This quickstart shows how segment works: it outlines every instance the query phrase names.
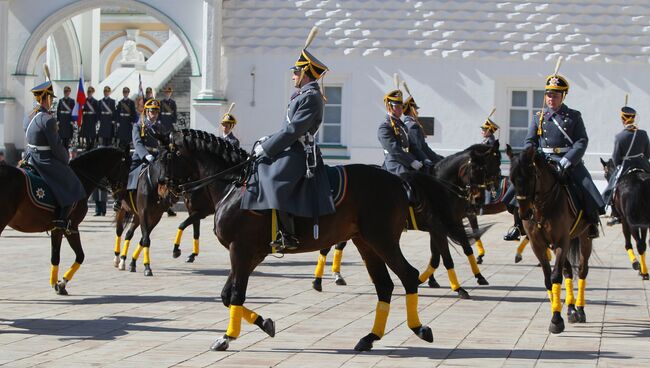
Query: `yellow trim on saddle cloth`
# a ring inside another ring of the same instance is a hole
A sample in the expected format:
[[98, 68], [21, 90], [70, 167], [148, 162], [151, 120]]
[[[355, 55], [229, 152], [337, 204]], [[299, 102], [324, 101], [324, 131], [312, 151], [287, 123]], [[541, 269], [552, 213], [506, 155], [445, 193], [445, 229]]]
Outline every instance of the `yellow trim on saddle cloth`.
[[[274, 208], [271, 211], [271, 241], [272, 243], [275, 239], [276, 240], [278, 229], [278, 223], [277, 212]], [[273, 245], [271, 253], [276, 253], [277, 251], [276, 247], [274, 246]]]
[[577, 226], [581, 219], [583, 214], [583, 210], [580, 210], [576, 219], [571, 229], [569, 235], [572, 236]]
[[137, 213], [137, 210], [134, 199], [133, 198], [133, 191], [129, 191], [129, 197], [132, 210]]
[[409, 206], [409, 211], [411, 223], [412, 225], [414, 230], [419, 230], [416, 220], [414, 211], [412, 206]]

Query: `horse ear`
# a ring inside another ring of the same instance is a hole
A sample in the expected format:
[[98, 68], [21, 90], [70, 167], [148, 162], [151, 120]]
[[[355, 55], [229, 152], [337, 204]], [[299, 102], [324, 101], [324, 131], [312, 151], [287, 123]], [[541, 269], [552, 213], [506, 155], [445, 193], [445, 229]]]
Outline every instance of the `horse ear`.
[[498, 151], [500, 146], [500, 143], [498, 139], [496, 139], [493, 144], [493, 149], [494, 151]]
[[601, 163], [603, 167], [607, 167], [607, 162], [605, 161], [601, 158], [599, 158]]
[[506, 144], [506, 155], [512, 160], [514, 156], [514, 154], [512, 150], [512, 147], [508, 144]]

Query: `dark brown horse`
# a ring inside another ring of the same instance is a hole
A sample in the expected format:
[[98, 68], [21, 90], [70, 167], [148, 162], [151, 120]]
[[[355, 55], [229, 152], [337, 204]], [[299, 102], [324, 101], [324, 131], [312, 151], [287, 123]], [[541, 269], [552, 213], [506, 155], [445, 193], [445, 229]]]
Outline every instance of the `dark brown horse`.
[[[562, 333], [565, 327], [561, 314], [562, 302], [560, 298], [563, 274], [566, 278], [565, 283], [569, 322], [587, 322], [584, 310], [585, 300], [584, 296], [588, 271], [588, 262], [592, 249], [592, 243], [587, 231], [589, 224], [585, 221], [581, 210], [575, 210], [564, 183], [568, 180], [555, 161], [547, 161], [544, 155], [530, 147], [520, 153], [518, 157], [511, 157], [512, 163], [510, 178], [515, 188], [520, 214], [532, 248], [542, 267], [545, 283], [551, 303], [553, 314], [549, 328], [550, 333]], [[573, 296], [572, 267], [579, 264], [578, 299]], [[556, 257], [552, 271], [546, 253], [547, 247], [551, 247]]]
[[[361, 350], [370, 350], [374, 342], [383, 336], [394, 286], [387, 269], [386, 264], [398, 276], [406, 290], [407, 326], [419, 337], [429, 342], [433, 340], [431, 328], [421, 325], [417, 310], [418, 273], [403, 256], [399, 246], [399, 239], [409, 214], [409, 205], [405, 191], [399, 178], [385, 171], [365, 165], [345, 165], [348, 180], [347, 193], [334, 214], [320, 217], [321, 236], [317, 239], [312, 238], [312, 218], [295, 218], [296, 228], [301, 244], [299, 249], [288, 253], [316, 251], [351, 238], [362, 256], [375, 286], [378, 297], [375, 323], [371, 332], [360, 340], [354, 349]], [[231, 151], [225, 141], [210, 134], [193, 131], [183, 131], [174, 135], [174, 148], [178, 155], [170, 155], [169, 169], [181, 178], [197, 172], [203, 179], [229, 169], [228, 175], [221, 176], [208, 186], [213, 198], [218, 199], [215, 216], [215, 233], [220, 242], [230, 251], [231, 271], [221, 294], [224, 305], [230, 308], [230, 322], [226, 334], [212, 345], [212, 350], [226, 350], [230, 342], [239, 336], [242, 318], [252, 323], [267, 321], [254, 312], [244, 307], [248, 279], [253, 271], [271, 251], [273, 214], [269, 211], [255, 212], [240, 209], [242, 189], [230, 182], [241, 175], [248, 156], [242, 151]], [[193, 161], [177, 165], [175, 157]], [[438, 206], [439, 200], [428, 204], [434, 208]], [[441, 213], [445, 213], [446, 209], [438, 208]], [[433, 194], [425, 198], [434, 198], [437, 194]], [[418, 188], [425, 193], [428, 188]]]
[[[18, 231], [29, 233], [51, 231], [51, 267], [50, 284], [59, 295], [67, 295], [66, 286], [82, 263], [85, 257], [80, 238], [78, 227], [85, 217], [88, 208], [87, 203], [88, 197], [76, 203], [69, 217], [71, 222], [70, 231], [52, 230], [53, 211], [36, 207], [29, 198], [25, 176], [19, 169], [5, 164], [0, 164], [0, 219], [0, 235], [7, 225]], [[80, 179], [88, 196], [98, 187], [103, 187], [102, 182], [107, 179], [111, 190], [115, 193], [124, 189], [130, 163], [130, 158], [124, 154], [122, 150], [111, 148], [99, 148], [85, 153], [70, 161], [70, 166]], [[60, 247], [64, 235], [75, 254], [75, 261], [60, 281], [58, 278], [58, 268], [60, 260]]]
[[[633, 269], [637, 270], [644, 281], [650, 279], [645, 258], [647, 246], [646, 242], [650, 220], [650, 174], [644, 171], [632, 169], [621, 175], [615, 187], [612, 202], [619, 215], [625, 240], [625, 248], [632, 263]], [[611, 158], [607, 163], [601, 159], [605, 172], [605, 177], [608, 181], [615, 171], [615, 166]], [[640, 262], [637, 259], [632, 248], [631, 238], [634, 238], [639, 256]]]

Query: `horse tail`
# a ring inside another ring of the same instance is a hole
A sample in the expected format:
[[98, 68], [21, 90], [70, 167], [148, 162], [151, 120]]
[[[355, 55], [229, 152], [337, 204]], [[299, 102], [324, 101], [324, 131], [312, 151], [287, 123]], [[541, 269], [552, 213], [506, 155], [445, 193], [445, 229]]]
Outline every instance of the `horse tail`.
[[622, 183], [619, 191], [623, 214], [626, 220], [631, 227], [646, 227], [650, 222], [650, 213], [648, 209], [650, 209], [650, 180], [648, 174], [639, 174], [630, 180]]
[[580, 257], [580, 239], [577, 237], [570, 240], [570, 242], [566, 260], [568, 261], [572, 269], [574, 280], [579, 273]]

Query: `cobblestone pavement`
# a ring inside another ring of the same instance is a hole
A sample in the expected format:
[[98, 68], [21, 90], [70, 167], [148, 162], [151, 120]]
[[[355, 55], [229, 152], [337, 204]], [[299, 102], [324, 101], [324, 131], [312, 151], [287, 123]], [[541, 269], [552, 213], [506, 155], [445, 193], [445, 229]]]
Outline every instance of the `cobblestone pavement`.
[[[349, 285], [336, 287], [328, 275], [321, 294], [310, 287], [317, 253], [288, 256], [280, 260], [269, 256], [251, 277], [246, 306], [276, 321], [277, 334], [274, 339], [244, 322], [241, 335], [226, 352], [209, 351], [210, 343], [225, 332], [229, 313], [217, 298], [225, 281], [229, 264], [226, 251], [215, 241], [210, 220], [202, 222], [202, 252], [193, 265], [183, 262], [191, 247], [191, 230], [185, 233], [182, 258], [172, 260], [171, 251], [176, 225], [185, 214], [181, 212], [177, 218], [164, 218], [152, 236], [152, 266], [155, 277], [143, 277], [141, 262], [136, 273], [119, 271], [112, 266], [114, 234], [110, 218], [88, 217], [81, 230], [87, 258], [68, 288], [70, 296], [57, 296], [49, 286], [50, 240], [43, 234], [23, 234], [7, 229], [0, 238], [3, 256], [0, 260], [0, 358], [0, 366], [84, 367], [88, 366], [125, 367], [217, 367], [323, 367], [544, 366], [591, 367], [650, 366], [650, 321], [649, 298], [650, 282], [642, 280], [631, 267], [624, 250], [620, 226], [605, 229], [607, 234], [596, 241], [588, 280], [586, 324], [569, 325], [561, 336], [547, 333], [551, 313], [540, 271], [530, 249], [525, 250], [522, 263], [513, 263], [516, 243], [500, 240], [512, 220], [505, 214], [480, 217], [481, 224], [494, 224], [484, 237], [487, 255], [481, 269], [491, 285], [478, 287], [461, 252], [452, 250], [460, 282], [470, 292], [472, 300], [461, 300], [447, 287], [436, 289], [420, 286], [420, 319], [434, 330], [434, 343], [421, 342], [406, 326], [403, 288], [396, 282], [386, 336], [368, 353], [357, 353], [352, 348], [372, 327], [376, 297], [357, 250], [350, 244], [345, 250], [342, 271]], [[422, 271], [428, 259], [428, 235], [410, 230], [402, 236], [402, 247], [410, 262]], [[64, 243], [60, 276], [73, 261], [72, 251]], [[437, 272], [439, 283], [447, 285], [445, 270]]]

